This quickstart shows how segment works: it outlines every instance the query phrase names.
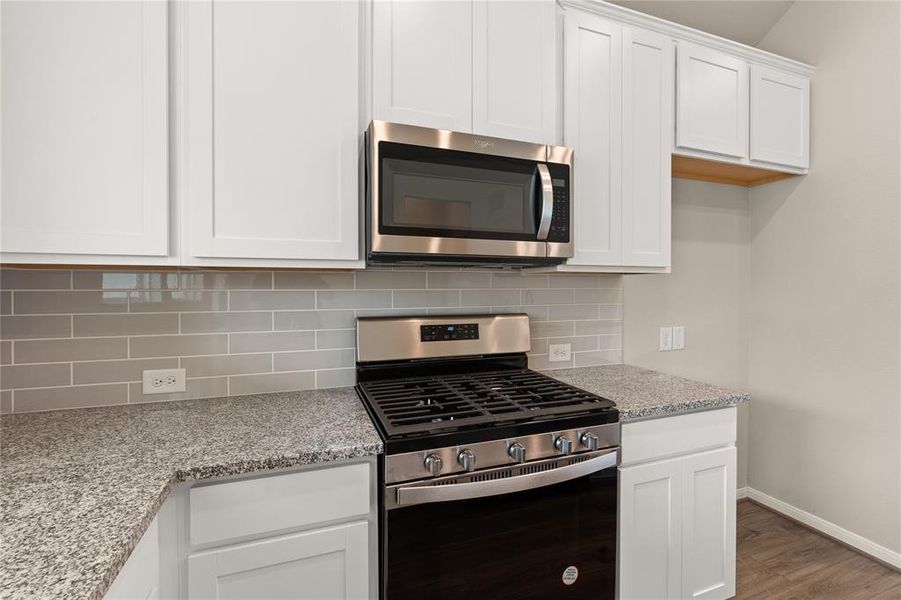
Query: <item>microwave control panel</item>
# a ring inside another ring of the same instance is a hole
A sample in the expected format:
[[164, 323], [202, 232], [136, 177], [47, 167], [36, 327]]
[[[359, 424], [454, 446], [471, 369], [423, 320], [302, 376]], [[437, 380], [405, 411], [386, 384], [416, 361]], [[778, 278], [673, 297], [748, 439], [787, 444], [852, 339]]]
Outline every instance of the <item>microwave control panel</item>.
[[570, 213], [571, 197], [570, 170], [568, 165], [548, 163], [548, 169], [552, 179], [553, 191], [553, 210], [550, 228], [547, 240], [551, 242], [569, 242], [571, 238], [570, 231]]

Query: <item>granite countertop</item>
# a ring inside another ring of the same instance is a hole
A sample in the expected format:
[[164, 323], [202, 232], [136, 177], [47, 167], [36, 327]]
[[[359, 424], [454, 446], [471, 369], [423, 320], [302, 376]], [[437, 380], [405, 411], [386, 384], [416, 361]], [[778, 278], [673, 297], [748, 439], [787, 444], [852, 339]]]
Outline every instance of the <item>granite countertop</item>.
[[0, 420], [0, 539], [0, 598], [102, 598], [172, 488], [183, 481], [354, 458], [381, 453], [382, 444], [353, 388], [345, 388], [206, 400], [183, 401], [3, 416]]
[[[102, 598], [173, 487], [183, 481], [354, 458], [382, 453], [382, 443], [353, 387], [205, 400], [195, 400], [4, 416], [0, 420], [0, 540], [0, 598]], [[616, 401], [622, 422], [725, 407], [749, 400], [748, 394], [628, 365], [613, 365], [546, 371], [549, 376]]]
[[620, 411], [620, 422], [643, 419], [670, 416], [683, 413], [727, 407], [750, 400], [747, 393], [711, 385], [629, 365], [608, 365], [558, 370], [544, 372], [551, 377], [614, 401]]

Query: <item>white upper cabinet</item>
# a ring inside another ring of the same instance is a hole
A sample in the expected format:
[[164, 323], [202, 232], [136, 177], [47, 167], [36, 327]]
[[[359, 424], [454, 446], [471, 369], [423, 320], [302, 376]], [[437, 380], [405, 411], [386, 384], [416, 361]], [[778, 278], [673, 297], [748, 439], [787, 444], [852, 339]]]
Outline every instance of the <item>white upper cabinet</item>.
[[571, 10], [565, 14], [564, 82], [564, 143], [574, 149], [574, 255], [560, 270], [668, 268], [670, 264], [671, 228], [671, 162], [674, 101], [674, 75], [673, 40], [667, 36], [635, 27], [629, 27], [587, 12]]
[[622, 204], [621, 200], [622, 122], [622, 25], [592, 14], [579, 11], [569, 11], [565, 18], [565, 68], [564, 144], [574, 149], [574, 255], [567, 263], [571, 265], [620, 265], [622, 261]]
[[[2, 204], [0, 244], [4, 262], [92, 262], [91, 255], [104, 255], [94, 262], [116, 262], [118, 257], [129, 256], [138, 264], [144, 256], [164, 260], [169, 251], [167, 3], [163, 2], [2, 2], [2, 20]], [[73, 259], [51, 257], [58, 254], [75, 255]]]
[[631, 266], [667, 267], [670, 263], [671, 241], [671, 158], [673, 127], [674, 63], [672, 39], [661, 34], [629, 27], [623, 29], [623, 168], [622, 191], [623, 264]]
[[750, 69], [750, 128], [750, 160], [778, 164], [807, 169], [809, 164], [809, 79], [768, 68], [755, 65]]
[[679, 148], [706, 152], [738, 158], [747, 158], [749, 122], [748, 65], [744, 60], [688, 42], [679, 42], [677, 50], [677, 110], [676, 143]]
[[360, 254], [358, 164], [363, 129], [359, 113], [360, 25], [361, 5], [356, 2], [305, 1], [255, 2], [199, 1], [187, 3], [186, 96], [186, 237], [184, 263], [271, 266], [312, 266], [358, 260]]
[[515, 0], [504, 1], [490, 0], [476, 0], [473, 4], [473, 82], [472, 87], [473, 131], [478, 134], [555, 145], [559, 143], [557, 131], [556, 7], [553, 1]]
[[388, 121], [463, 132], [472, 132], [472, 0], [376, 0], [373, 4], [373, 78], [372, 82], [373, 118]]

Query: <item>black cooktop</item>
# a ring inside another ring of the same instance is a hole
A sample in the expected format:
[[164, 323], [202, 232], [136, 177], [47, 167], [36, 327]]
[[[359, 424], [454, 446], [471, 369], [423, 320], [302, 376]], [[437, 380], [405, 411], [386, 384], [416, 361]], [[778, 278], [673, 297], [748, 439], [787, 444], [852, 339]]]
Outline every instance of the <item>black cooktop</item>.
[[579, 425], [587, 424], [586, 417], [593, 423], [619, 421], [614, 402], [526, 368], [508, 368], [497, 370], [367, 380], [361, 380], [357, 388], [387, 443], [400, 440], [429, 439], [429, 445], [437, 445], [439, 437], [460, 443], [551, 428], [560, 428], [578, 418]]

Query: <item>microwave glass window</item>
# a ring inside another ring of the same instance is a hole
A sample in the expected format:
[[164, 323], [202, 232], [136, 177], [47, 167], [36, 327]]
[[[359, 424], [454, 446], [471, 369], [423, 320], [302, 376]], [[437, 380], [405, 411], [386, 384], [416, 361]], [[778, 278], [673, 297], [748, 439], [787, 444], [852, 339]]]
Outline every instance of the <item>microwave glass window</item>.
[[494, 171], [476, 168], [424, 163], [395, 159], [385, 159], [382, 175], [391, 179], [391, 195], [387, 199], [389, 222], [392, 226], [467, 231], [500, 232], [533, 234], [538, 231], [531, 196], [536, 183], [533, 175]]
[[538, 232], [541, 200], [540, 177], [534, 162], [488, 155], [383, 142], [380, 146], [379, 189], [379, 228], [381, 233], [406, 235], [519, 240], [534, 240]]

